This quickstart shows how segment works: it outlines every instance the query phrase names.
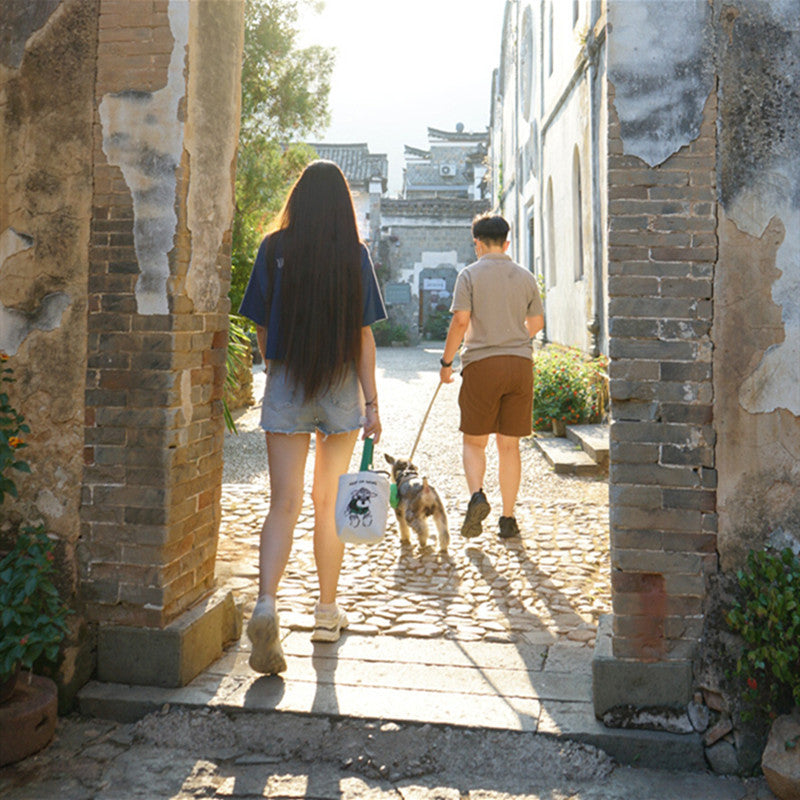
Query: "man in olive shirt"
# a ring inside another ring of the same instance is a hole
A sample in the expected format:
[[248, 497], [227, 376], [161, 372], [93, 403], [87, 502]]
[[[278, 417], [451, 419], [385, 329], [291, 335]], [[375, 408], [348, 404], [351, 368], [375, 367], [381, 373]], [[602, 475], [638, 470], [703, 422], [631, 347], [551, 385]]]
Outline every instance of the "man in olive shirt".
[[478, 261], [466, 267], [457, 277], [451, 309], [453, 313], [441, 361], [440, 379], [444, 384], [453, 382], [452, 363], [461, 343], [462, 384], [459, 395], [465, 476], [471, 496], [462, 528], [463, 536], [474, 537], [482, 533], [482, 522], [491, 510], [483, 489], [486, 464], [485, 451], [491, 432], [496, 435], [499, 462], [498, 475], [503, 508], [499, 521], [499, 536], [507, 538], [519, 535], [514, 509], [521, 478], [520, 438], [531, 434], [533, 389], [532, 338], [544, 327], [543, 303], [534, 276], [507, 256], [509, 224], [501, 216], [486, 214], [473, 220], [472, 231]]

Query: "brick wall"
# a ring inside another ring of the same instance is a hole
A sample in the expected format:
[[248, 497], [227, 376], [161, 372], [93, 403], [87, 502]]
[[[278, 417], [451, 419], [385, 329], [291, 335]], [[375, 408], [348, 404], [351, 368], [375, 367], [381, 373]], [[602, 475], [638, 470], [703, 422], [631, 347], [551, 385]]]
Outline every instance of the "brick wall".
[[[221, 414], [228, 304], [226, 279], [221, 282], [221, 298], [207, 311], [199, 311], [187, 294], [187, 274], [191, 264], [192, 242], [187, 220], [189, 164], [178, 138], [177, 153], [157, 150], [163, 141], [181, 132], [188, 102], [184, 79], [184, 43], [176, 41], [182, 20], [170, 16], [176, 9], [165, 0], [144, 4], [118, 0], [100, 1], [96, 99], [98, 110], [109, 97], [120, 103], [114, 131], [98, 112], [94, 126], [94, 207], [91, 227], [82, 535], [81, 587], [88, 614], [93, 621], [162, 627], [212, 589], [221, 488], [223, 424]], [[154, 313], [143, 290], [144, 267], [152, 246], [167, 225], [163, 260], [169, 271], [164, 292], [167, 313]], [[230, 237], [227, 233], [217, 255], [217, 270], [224, 276], [230, 265]], [[152, 140], [147, 127], [149, 116], [163, 114]], [[120, 147], [122, 166], [109, 157], [112, 147]], [[170, 95], [177, 73], [177, 100]], [[164, 110], [174, 100], [174, 110]]]
[[717, 251], [715, 187], [715, 94], [706, 103], [700, 136], [653, 169], [636, 156], [624, 155], [612, 86], [609, 87], [608, 201], [609, 205], [608, 295], [611, 414], [610, 520], [613, 599], [613, 653], [617, 658], [647, 660], [691, 660], [702, 633], [705, 577], [716, 570], [716, 479], [712, 417], [712, 289]]

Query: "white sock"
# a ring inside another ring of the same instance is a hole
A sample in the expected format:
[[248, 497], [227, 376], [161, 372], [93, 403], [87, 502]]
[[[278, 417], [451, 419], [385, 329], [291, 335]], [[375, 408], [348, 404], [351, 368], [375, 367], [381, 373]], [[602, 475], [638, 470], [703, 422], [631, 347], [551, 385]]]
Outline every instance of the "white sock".
[[332, 603], [325, 604], [317, 603], [315, 611], [319, 613], [326, 614], [333, 614], [338, 611], [338, 607], [335, 601]]

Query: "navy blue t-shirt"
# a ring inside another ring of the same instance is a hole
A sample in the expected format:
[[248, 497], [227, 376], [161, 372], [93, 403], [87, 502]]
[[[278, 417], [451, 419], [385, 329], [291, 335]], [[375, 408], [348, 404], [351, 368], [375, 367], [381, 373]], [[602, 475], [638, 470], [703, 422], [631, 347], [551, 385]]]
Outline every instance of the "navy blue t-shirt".
[[[239, 314], [253, 321], [256, 325], [267, 328], [266, 359], [280, 359], [285, 357], [285, 348], [280, 340], [279, 324], [280, 318], [280, 292], [283, 268], [283, 260], [279, 243], [276, 254], [277, 268], [274, 272], [275, 276], [275, 288], [273, 293], [268, 327], [266, 323], [266, 301], [268, 294], [268, 275], [266, 259], [267, 242], [269, 237], [265, 237], [259, 248], [250, 278], [239, 309]], [[387, 316], [368, 249], [361, 243], [361, 269], [363, 304], [362, 325], [366, 326], [383, 319]]]

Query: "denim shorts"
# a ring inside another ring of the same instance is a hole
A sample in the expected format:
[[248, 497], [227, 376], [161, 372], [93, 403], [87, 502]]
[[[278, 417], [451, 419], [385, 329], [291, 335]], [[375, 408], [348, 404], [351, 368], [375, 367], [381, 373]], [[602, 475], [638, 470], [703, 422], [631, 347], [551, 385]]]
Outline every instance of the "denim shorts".
[[285, 365], [280, 361], [270, 361], [268, 367], [265, 394], [262, 402], [261, 427], [267, 432], [288, 434], [299, 433], [312, 433], [318, 430], [325, 435], [337, 434], [356, 430], [362, 426], [364, 421], [359, 384], [355, 367], [351, 367], [339, 383], [315, 397], [308, 399], [304, 397], [302, 387], [295, 388], [289, 379]]

